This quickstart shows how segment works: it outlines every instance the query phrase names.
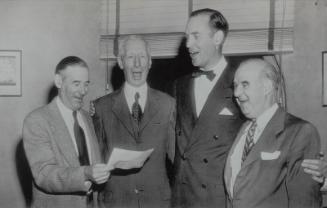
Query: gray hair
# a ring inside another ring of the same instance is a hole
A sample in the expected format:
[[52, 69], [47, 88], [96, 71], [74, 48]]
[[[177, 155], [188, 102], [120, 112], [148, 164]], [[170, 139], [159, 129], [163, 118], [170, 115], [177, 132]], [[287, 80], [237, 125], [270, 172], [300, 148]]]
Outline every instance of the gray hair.
[[126, 53], [126, 43], [129, 41], [134, 40], [138, 40], [144, 42], [146, 47], [146, 51], [148, 56], [151, 57], [149, 44], [148, 43], [143, 37], [144, 36], [138, 35], [126, 35], [128, 36], [124, 36], [119, 42], [119, 48], [118, 57], [123, 57]]
[[242, 62], [239, 67], [242, 67], [249, 64], [254, 64], [260, 66], [261, 66], [262, 74], [264, 77], [265, 78], [272, 82], [274, 93], [274, 98], [276, 102], [280, 104], [282, 102], [283, 98], [283, 94], [284, 88], [282, 82], [282, 75], [278, 69], [272, 64], [268, 62], [265, 60], [257, 58], [251, 58], [253, 59], [249, 59]]

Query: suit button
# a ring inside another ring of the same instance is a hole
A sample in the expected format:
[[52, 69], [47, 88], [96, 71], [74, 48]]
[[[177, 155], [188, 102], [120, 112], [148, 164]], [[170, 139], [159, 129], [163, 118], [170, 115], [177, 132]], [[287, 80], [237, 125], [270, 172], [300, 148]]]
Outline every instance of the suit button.
[[204, 184], [203, 184], [200, 186], [204, 189], [206, 189], [206, 185]]
[[216, 135], [215, 135], [212, 137], [216, 140], [218, 140], [220, 138]]
[[208, 163], [208, 161], [205, 157], [203, 160], [204, 163]]
[[181, 156], [181, 159], [183, 160], [187, 159], [185, 158], [185, 154], [184, 152]]

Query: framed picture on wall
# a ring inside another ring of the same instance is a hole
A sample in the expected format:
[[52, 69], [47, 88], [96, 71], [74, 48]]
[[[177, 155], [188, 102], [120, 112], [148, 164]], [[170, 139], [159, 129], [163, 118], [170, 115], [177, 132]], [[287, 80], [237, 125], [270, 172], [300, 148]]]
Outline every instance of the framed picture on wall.
[[323, 106], [327, 106], [327, 51], [323, 51], [322, 54], [322, 73], [323, 77], [322, 84], [323, 82], [322, 96]]
[[0, 50], [0, 96], [21, 96], [22, 94], [22, 60], [21, 62], [22, 56], [22, 52], [19, 50]]

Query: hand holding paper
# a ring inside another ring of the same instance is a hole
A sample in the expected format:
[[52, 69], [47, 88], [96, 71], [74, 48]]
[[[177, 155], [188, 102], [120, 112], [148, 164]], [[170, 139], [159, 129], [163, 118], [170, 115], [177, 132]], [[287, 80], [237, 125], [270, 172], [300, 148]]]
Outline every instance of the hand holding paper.
[[127, 169], [138, 168], [142, 167], [147, 158], [150, 156], [153, 151], [153, 149], [154, 148], [143, 151], [135, 151], [117, 148], [114, 148], [108, 161], [107, 166], [115, 168], [123, 169]]

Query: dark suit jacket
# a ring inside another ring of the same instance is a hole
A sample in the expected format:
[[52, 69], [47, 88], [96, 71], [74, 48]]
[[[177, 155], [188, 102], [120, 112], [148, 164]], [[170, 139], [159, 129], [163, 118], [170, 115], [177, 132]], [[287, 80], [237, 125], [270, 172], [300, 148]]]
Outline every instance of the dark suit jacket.
[[141, 143], [136, 143], [135, 134], [133, 127], [131, 115], [128, 108], [123, 89], [121, 89], [103, 97], [95, 101], [95, 106], [96, 112], [94, 116], [94, 120], [97, 134], [102, 144], [102, 152], [106, 162], [113, 148], [117, 147], [132, 150], [144, 150], [154, 148], [153, 152], [148, 160], [141, 169], [123, 170], [114, 170], [109, 179], [101, 196], [104, 203], [105, 207], [169, 207], [171, 193], [165, 165], [167, 153], [171, 159], [174, 157], [175, 141], [175, 102], [173, 98], [159, 91], [149, 88], [148, 95], [142, 120], [140, 126], [140, 135]]
[[[176, 82], [174, 95], [177, 102], [177, 118], [176, 122], [177, 146], [175, 160], [175, 176], [173, 188], [172, 203], [174, 207], [225, 207], [225, 195], [223, 181], [223, 170], [227, 154], [242, 123], [240, 117], [239, 110], [233, 99], [233, 94], [232, 83], [234, 71], [231, 67], [227, 66], [209, 95], [198, 119], [195, 112], [194, 87], [194, 79], [191, 74], [184, 77]], [[221, 111], [227, 108], [233, 115], [222, 115]]]
[[[304, 159], [313, 159], [318, 155], [320, 148], [320, 138], [314, 126], [309, 123], [290, 114], [286, 113], [283, 109], [279, 108], [271, 119], [262, 133], [258, 141], [253, 148], [244, 162], [240, 171], [235, 181], [233, 194], [233, 198], [229, 197], [228, 202], [229, 207], [238, 208], [310, 208], [321, 207], [321, 196], [319, 192], [319, 184], [313, 180], [309, 174], [304, 173], [301, 163]], [[231, 175], [230, 154], [226, 163], [225, 176], [226, 186], [230, 197], [230, 179]], [[245, 123], [238, 136], [230, 152], [232, 152], [236, 144], [244, 133], [244, 129], [248, 123]], [[279, 157], [274, 156], [268, 157], [266, 153], [276, 153], [276, 151], [280, 151]]]
[[[25, 118], [23, 128], [23, 139], [26, 155], [34, 178], [33, 195], [33, 202], [32, 207], [48, 207], [59, 208], [76, 207], [80, 208], [87, 207], [86, 198], [86, 194], [87, 188], [85, 184], [84, 168], [80, 166], [77, 154], [71, 137], [54, 98], [51, 103], [32, 112]], [[82, 110], [83, 117], [87, 126], [90, 140], [92, 164], [100, 161], [99, 149], [93, 126], [92, 121], [88, 113]]]

